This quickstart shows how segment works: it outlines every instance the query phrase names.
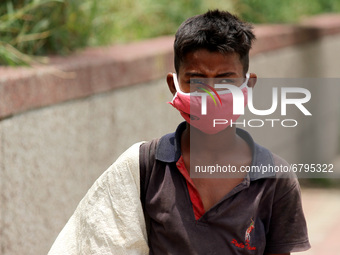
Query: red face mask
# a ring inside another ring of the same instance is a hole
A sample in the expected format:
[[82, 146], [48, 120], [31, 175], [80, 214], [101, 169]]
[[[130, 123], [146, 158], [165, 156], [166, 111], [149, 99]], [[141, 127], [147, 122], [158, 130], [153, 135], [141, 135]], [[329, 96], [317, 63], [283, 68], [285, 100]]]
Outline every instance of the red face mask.
[[[249, 74], [247, 74], [245, 82], [239, 87], [235, 85], [225, 84], [216, 84], [214, 88], [208, 85], [202, 86], [198, 88], [204, 92], [196, 92], [185, 93], [180, 90], [176, 74], [173, 74], [174, 83], [177, 91], [170, 104], [179, 111], [182, 116], [188, 123], [206, 134], [215, 134], [227, 128], [230, 124], [235, 122], [243, 112], [239, 109], [244, 109], [248, 100], [248, 86]], [[216, 120], [224, 120], [228, 122], [222, 125], [220, 124], [215, 124]], [[215, 88], [229, 88], [222, 90], [216, 91]]]

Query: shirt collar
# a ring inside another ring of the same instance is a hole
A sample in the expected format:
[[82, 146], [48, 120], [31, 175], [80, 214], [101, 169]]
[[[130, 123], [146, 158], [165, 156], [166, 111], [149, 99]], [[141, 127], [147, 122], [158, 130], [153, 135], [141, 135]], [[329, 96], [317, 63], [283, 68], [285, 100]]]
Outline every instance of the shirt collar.
[[156, 153], [156, 159], [165, 162], [169, 163], [173, 162], [177, 162], [181, 155], [181, 151], [180, 142], [182, 132], [185, 130], [186, 126], [186, 122], [182, 122], [177, 128], [175, 132], [173, 133], [168, 134], [160, 138], [157, 148]]
[[[182, 132], [186, 129], [186, 122], [185, 122], [180, 123], [175, 132], [166, 135], [160, 138], [157, 148], [156, 153], [156, 159], [167, 163], [177, 162], [181, 156], [181, 152], [180, 141]], [[247, 142], [250, 147], [252, 151], [252, 166], [259, 166], [258, 170], [265, 166], [274, 166], [274, 163], [272, 155], [270, 151], [254, 142], [254, 141], [249, 133], [243, 129], [237, 128], [236, 133], [243, 139]], [[276, 177], [275, 172], [271, 171], [263, 172], [259, 171], [257, 172], [249, 172], [250, 182], [258, 179], [272, 177]]]

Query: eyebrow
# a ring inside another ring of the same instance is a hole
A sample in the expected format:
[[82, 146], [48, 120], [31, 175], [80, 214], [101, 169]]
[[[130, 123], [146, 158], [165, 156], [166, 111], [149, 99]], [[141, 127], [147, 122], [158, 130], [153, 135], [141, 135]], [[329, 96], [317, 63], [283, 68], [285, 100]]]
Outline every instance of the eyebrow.
[[[187, 72], [186, 71], [185, 76], [196, 77], [200, 77], [205, 78], [206, 76], [206, 75], [201, 73], [195, 72]], [[215, 78], [224, 77], [229, 77], [233, 75], [237, 75], [236, 74], [235, 72], [227, 72], [225, 73], [221, 73], [216, 75]]]

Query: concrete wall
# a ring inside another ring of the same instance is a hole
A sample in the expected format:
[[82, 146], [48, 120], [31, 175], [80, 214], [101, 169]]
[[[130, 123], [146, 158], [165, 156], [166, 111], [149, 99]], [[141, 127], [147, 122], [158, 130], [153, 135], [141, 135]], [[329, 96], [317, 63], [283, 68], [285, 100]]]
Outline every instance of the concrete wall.
[[[102, 61], [92, 56], [99, 52], [88, 51], [84, 53], [86, 57], [75, 56], [77, 65], [67, 60], [67, 68], [77, 75], [77, 79], [59, 77], [71, 74], [62, 72], [52, 77], [46, 74], [44, 67], [33, 70], [0, 68], [0, 155], [0, 255], [25, 254], [29, 255], [46, 254], [53, 242], [80, 200], [97, 177], [126, 149], [135, 142], [151, 139], [173, 131], [177, 125], [182, 120], [176, 110], [166, 103], [172, 97], [167, 88], [164, 77], [167, 71], [171, 71], [171, 50], [172, 38], [156, 39], [157, 48], [154, 40], [135, 44], [128, 49], [129, 54], [123, 54], [121, 49], [100, 49], [105, 53]], [[339, 66], [340, 52], [333, 49], [340, 49], [340, 35], [332, 30], [330, 34], [282, 44], [285, 40], [274, 41], [265, 49], [258, 50], [261, 45], [254, 49], [251, 59], [250, 71], [257, 73], [259, 77], [339, 77]], [[325, 99], [315, 99], [313, 109], [319, 111], [317, 115], [323, 117], [322, 121], [305, 125], [304, 130], [312, 125], [313, 137], [322, 145], [314, 150], [308, 150], [311, 155], [322, 155], [322, 160], [328, 160], [336, 155], [339, 137], [338, 119], [332, 117], [339, 114], [338, 91], [328, 90], [325, 94], [318, 91], [312, 95], [323, 95]], [[251, 131], [257, 140], [287, 158], [294, 160], [301, 151], [311, 145], [304, 146], [311, 136], [310, 129], [306, 134], [301, 128], [294, 133], [260, 132], [256, 130]], [[319, 103], [325, 100], [336, 108], [321, 107]], [[57, 58], [51, 62], [59, 68], [61, 60]], [[259, 36], [259, 41], [267, 42], [267, 36]], [[34, 71], [34, 82], [26, 83], [31, 76]], [[147, 52], [148, 48], [158, 49], [157, 53]], [[258, 86], [257, 90], [264, 93], [265, 87]], [[300, 38], [293, 32], [289, 38]], [[91, 61], [95, 61], [96, 69], [91, 66]], [[9, 73], [15, 74], [16, 78], [10, 77]], [[136, 52], [130, 49], [135, 46]], [[44, 91], [45, 85], [50, 87]], [[256, 29], [261, 34], [261, 28]]]
[[121, 153], [135, 142], [151, 139], [173, 131], [180, 119], [177, 113], [166, 102], [171, 99], [163, 80], [120, 89], [115, 91], [28, 112], [4, 120], [0, 123], [2, 152], [0, 177], [1, 183], [1, 240], [2, 254], [46, 254], [57, 234], [70, 216], [78, 203], [95, 180]]

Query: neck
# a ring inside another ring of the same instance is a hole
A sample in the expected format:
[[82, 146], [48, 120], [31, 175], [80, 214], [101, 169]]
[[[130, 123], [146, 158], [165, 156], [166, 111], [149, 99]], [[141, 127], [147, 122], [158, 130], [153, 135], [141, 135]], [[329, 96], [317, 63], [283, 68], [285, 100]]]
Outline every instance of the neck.
[[184, 145], [190, 152], [190, 148], [198, 153], [202, 150], [203, 153], [208, 151], [212, 154], [217, 155], [222, 152], [223, 153], [233, 150], [235, 147], [237, 142], [236, 127], [228, 127], [224, 130], [216, 134], [206, 134], [195, 128], [191, 126], [187, 123], [187, 126], [185, 130], [182, 135], [182, 146]]

